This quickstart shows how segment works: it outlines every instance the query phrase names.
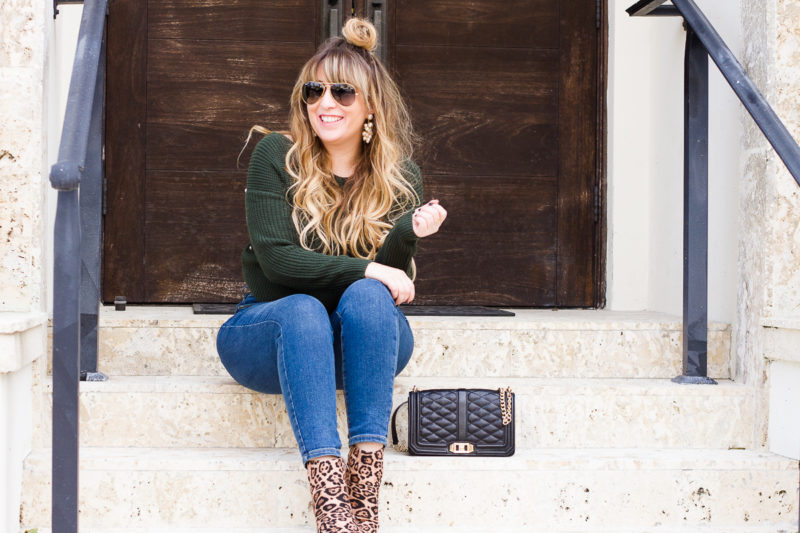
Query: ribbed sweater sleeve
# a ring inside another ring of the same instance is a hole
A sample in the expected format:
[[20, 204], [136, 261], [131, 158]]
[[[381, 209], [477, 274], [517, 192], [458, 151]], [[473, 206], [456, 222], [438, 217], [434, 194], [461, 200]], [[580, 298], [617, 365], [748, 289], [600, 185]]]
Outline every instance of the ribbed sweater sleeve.
[[409, 272], [411, 260], [416, 252], [419, 239], [413, 231], [412, 215], [415, 209], [421, 205], [423, 194], [422, 180], [418, 166], [411, 161], [406, 161], [407, 176], [417, 195], [416, 201], [410, 206], [409, 210], [399, 217], [395, 224], [385, 239], [383, 244], [374, 261]]
[[290, 141], [280, 134], [272, 133], [260, 141], [252, 155], [248, 173], [246, 195], [246, 216], [251, 245], [262, 271], [269, 281], [296, 289], [319, 289], [331, 287], [344, 287], [364, 277], [364, 272], [370, 261], [343, 255], [333, 256], [308, 250], [300, 246], [297, 232], [291, 220], [292, 209], [286, 198], [290, 177], [283, 169], [286, 146]]

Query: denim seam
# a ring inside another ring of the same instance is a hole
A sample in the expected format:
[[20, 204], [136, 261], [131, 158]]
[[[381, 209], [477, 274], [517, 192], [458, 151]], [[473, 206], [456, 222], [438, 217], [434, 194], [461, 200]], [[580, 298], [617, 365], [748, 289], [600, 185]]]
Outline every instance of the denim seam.
[[[394, 353], [396, 354], [395, 361], [395, 367], [391, 374], [391, 387], [393, 390], [397, 369], [397, 360], [399, 359], [400, 353], [401, 317], [404, 317], [403, 313], [395, 306], [396, 315], [395, 316], [395, 327], [394, 331], [395, 335], [395, 348]], [[385, 412], [384, 416], [387, 421], [391, 418], [392, 410], [392, 402], [390, 399], [388, 407], [388, 412]]]
[[[286, 400], [291, 406], [291, 412], [289, 413], [293, 420], [294, 424], [297, 429], [299, 444], [303, 454], [305, 454], [305, 445], [300, 426], [296, 416], [296, 410], [291, 392], [290, 381], [286, 372], [286, 365], [283, 342], [282, 341], [282, 329], [279, 323], [276, 322], [278, 326], [279, 334], [278, 338], [280, 341], [278, 345], [278, 354], [281, 364], [279, 365], [283, 379], [286, 384], [286, 391], [283, 393]], [[268, 322], [268, 320], [263, 322], [261, 323]]]
[[338, 310], [333, 313], [337, 316], [339, 323], [339, 335], [340, 353], [342, 357], [341, 370], [342, 368], [342, 386], [345, 405], [347, 405], [348, 389], [346, 385], [346, 367], [344, 359], [344, 337], [342, 317]]
[[[340, 312], [337, 310], [333, 313], [337, 316], [339, 323], [339, 335], [340, 351], [342, 359], [341, 365], [342, 373], [342, 387], [345, 404], [345, 410], [347, 413], [347, 407], [349, 404], [348, 398], [349, 388], [347, 387], [346, 366], [345, 362], [344, 339], [344, 331], [342, 317]], [[348, 433], [350, 424], [349, 415], [348, 415]]]
[[[400, 332], [400, 317], [396, 315], [403, 314], [395, 307], [394, 335], [395, 343], [394, 352], [397, 356], [395, 359], [395, 365], [396, 365], [396, 361], [399, 356]], [[388, 405], [388, 410], [384, 410], [382, 419], [387, 420], [387, 432], [388, 430], [388, 421], [390, 420], [392, 411], [392, 402], [390, 398]], [[395, 378], [396, 366], [395, 366], [390, 375], [389, 379], [390, 383], [388, 384], [389, 390], [393, 389]], [[381, 436], [381, 440], [385, 445], [387, 441], [386, 435]]]

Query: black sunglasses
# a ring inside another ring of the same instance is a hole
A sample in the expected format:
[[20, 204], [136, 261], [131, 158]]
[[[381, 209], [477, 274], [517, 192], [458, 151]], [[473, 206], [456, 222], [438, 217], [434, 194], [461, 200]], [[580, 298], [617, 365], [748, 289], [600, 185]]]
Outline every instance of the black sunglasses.
[[335, 101], [343, 106], [349, 106], [354, 103], [357, 93], [355, 87], [347, 83], [325, 83], [313, 81], [309, 81], [304, 84], [302, 88], [302, 99], [308, 105], [312, 105], [316, 103], [323, 97], [326, 87], [330, 87], [331, 94]]

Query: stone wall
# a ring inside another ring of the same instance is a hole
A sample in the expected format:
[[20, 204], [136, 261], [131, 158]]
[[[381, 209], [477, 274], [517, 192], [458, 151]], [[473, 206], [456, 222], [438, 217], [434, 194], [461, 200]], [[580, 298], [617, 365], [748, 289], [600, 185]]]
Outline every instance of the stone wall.
[[44, 108], [44, 89], [46, 3], [42, 0], [4, 0], [0, 5], [0, 115], [3, 119], [3, 126], [0, 130], [0, 311], [16, 311], [25, 312], [42, 309], [44, 298], [44, 287], [42, 275], [43, 249], [43, 219], [45, 151]]
[[[770, 229], [773, 248], [770, 259], [770, 278], [766, 298], [766, 316], [778, 318], [800, 318], [800, 189], [783, 164], [778, 162], [775, 176]], [[800, 140], [800, 25], [800, 0], [778, 0], [776, 12], [775, 82], [774, 93], [776, 111], [796, 140]]]
[[[750, 117], [744, 111], [743, 170], [741, 181], [738, 308], [732, 376], [736, 379], [760, 387], [760, 410], [764, 422], [756, 428], [758, 439], [766, 444], [770, 361], [787, 359], [768, 346], [781, 345], [774, 340], [776, 329], [791, 330], [794, 323], [800, 323], [800, 189]], [[743, 0], [742, 5], [742, 25], [748, 38], [742, 62], [748, 72], [794, 137], [800, 139], [800, 32], [796, 24], [800, 16], [800, 0]], [[789, 403], [796, 411], [800, 406]]]
[[44, 267], [44, 197], [46, 173], [45, 82], [47, 37], [52, 18], [52, 9], [45, 0], [1, 0], [0, 5], [0, 139], [0, 441], [3, 447], [0, 456], [0, 531], [17, 531], [19, 524], [21, 480], [24, 460], [31, 448], [33, 409], [33, 362], [45, 354], [46, 330]]

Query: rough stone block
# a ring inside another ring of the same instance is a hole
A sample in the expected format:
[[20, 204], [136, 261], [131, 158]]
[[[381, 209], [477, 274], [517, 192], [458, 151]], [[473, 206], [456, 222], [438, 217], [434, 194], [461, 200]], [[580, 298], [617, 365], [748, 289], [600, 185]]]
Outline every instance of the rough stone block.
[[[382, 525], [420, 532], [427, 528], [479, 528], [483, 531], [632, 531], [691, 526], [690, 530], [747, 531], [746, 527], [774, 527], [773, 531], [795, 531], [798, 514], [797, 462], [760, 452], [710, 450], [682, 451], [620, 450], [522, 450], [510, 458], [424, 458], [388, 452], [381, 494]], [[287, 450], [227, 450], [89, 449], [81, 453], [81, 525], [85, 528], [223, 528], [229, 532], [239, 528], [300, 527], [314, 522], [305, 476], [298, 453]], [[44, 451], [32, 454], [27, 460], [22, 527], [49, 527], [49, 457]]]
[[[404, 377], [396, 379], [394, 401], [396, 407], [407, 399], [410, 388], [493, 388], [510, 385], [516, 396], [516, 443], [518, 448], [753, 448], [751, 428], [754, 423], [753, 389], [728, 382], [715, 386], [681, 386], [666, 380], [641, 379], [426, 378]], [[80, 399], [81, 439], [83, 446], [240, 448], [249, 447], [296, 447], [282, 396], [256, 393], [238, 385], [228, 377], [113, 377], [109, 382], [82, 382]], [[346, 409], [341, 391], [338, 396], [338, 423], [341, 442], [347, 444]], [[398, 414], [398, 431], [404, 443], [407, 433], [406, 410]]]

